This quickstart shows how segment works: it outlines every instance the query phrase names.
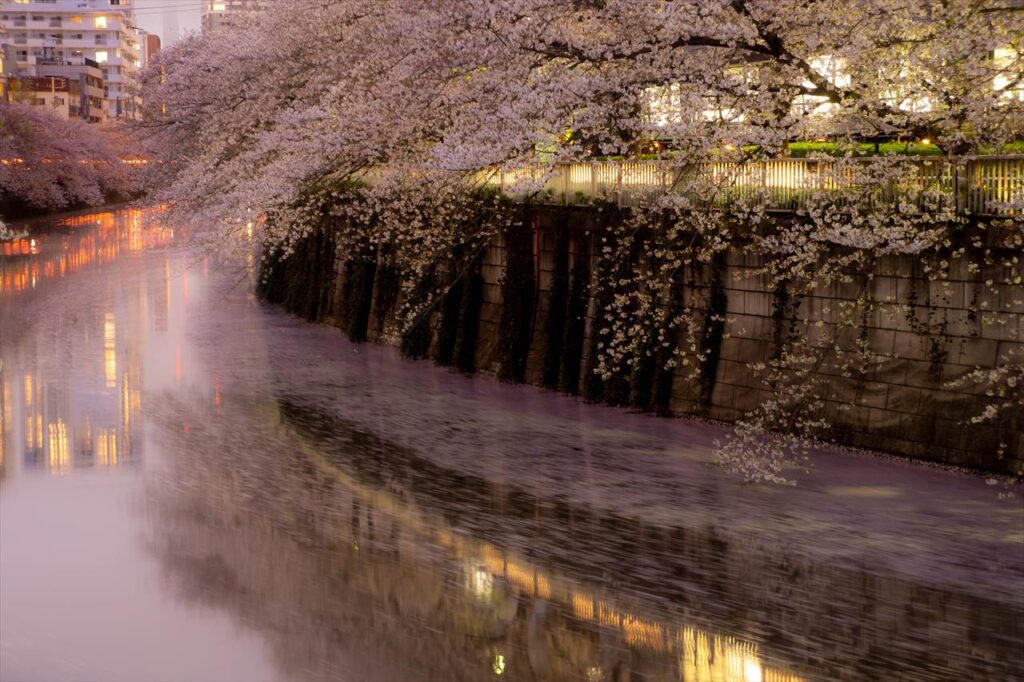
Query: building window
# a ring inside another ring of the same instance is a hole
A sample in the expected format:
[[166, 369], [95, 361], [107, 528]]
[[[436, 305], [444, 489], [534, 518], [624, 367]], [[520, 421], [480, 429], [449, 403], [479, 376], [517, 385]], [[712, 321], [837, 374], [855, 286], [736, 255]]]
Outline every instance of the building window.
[[993, 62], [998, 74], [993, 78], [993, 86], [996, 91], [1001, 91], [1004, 98], [1024, 101], [1024, 79], [1018, 71], [1019, 55], [1013, 47], [1002, 47], [995, 50], [993, 54]]

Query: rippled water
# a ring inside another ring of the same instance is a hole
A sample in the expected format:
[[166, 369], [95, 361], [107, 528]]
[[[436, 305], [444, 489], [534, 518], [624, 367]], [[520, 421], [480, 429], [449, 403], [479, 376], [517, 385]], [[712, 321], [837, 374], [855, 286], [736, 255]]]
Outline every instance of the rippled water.
[[150, 214], [119, 210], [36, 227], [32, 240], [0, 246], [0, 680], [517, 680], [787, 682], [799, 680], [1020, 680], [1024, 653], [1024, 518], [1019, 497], [1008, 501], [978, 478], [874, 458], [824, 452], [795, 488], [747, 488], [707, 464], [719, 427], [650, 418], [402, 360], [391, 348], [351, 345], [334, 329], [307, 325], [253, 300], [251, 262], [223, 265], [174, 244], [174, 233]]

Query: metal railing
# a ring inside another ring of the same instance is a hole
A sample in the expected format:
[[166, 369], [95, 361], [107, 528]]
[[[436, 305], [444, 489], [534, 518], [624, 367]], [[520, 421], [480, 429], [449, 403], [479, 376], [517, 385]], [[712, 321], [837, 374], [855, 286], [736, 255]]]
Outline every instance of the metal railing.
[[[505, 193], [543, 203], [572, 206], [603, 199], [624, 207], [645, 205], [657, 194], [677, 192], [690, 197], [698, 206], [721, 207], [743, 200], [761, 202], [770, 211], [795, 211], [820, 199], [883, 206], [929, 201], [929, 205], [952, 209], [962, 215], [989, 216], [1024, 215], [1024, 156], [986, 156], [982, 157], [906, 157], [858, 159], [854, 161], [833, 159], [777, 159], [742, 162], [709, 162], [684, 166], [666, 161], [610, 161], [549, 165], [540, 164], [514, 170], [497, 170], [483, 174], [478, 181]], [[902, 166], [898, 173], [885, 172], [893, 163]]]

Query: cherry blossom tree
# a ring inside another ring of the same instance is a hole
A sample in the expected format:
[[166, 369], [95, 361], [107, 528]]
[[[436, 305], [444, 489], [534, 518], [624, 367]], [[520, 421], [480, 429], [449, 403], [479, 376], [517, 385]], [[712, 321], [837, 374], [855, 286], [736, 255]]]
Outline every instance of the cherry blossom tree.
[[[672, 348], [665, 363], [699, 372], [710, 360], [700, 339], [724, 321], [708, 299], [678, 311], [665, 304], [683, 270], [716, 268], [724, 251], [738, 243], [764, 258], [763, 275], [793, 298], [867, 270], [884, 255], [916, 254], [934, 279], [970, 246], [967, 225], [916, 162], [882, 155], [860, 159], [865, 141], [928, 139], [947, 155], [968, 155], [1020, 140], [1024, 134], [1024, 30], [1019, 9], [982, 0], [427, 0], [292, 0], [250, 16], [238, 30], [193, 36], [162, 52], [147, 76], [145, 132], [158, 163], [151, 166], [154, 195], [211, 226], [221, 239], [256, 223], [261, 241], [285, 254], [310, 231], [328, 225], [340, 249], [393, 259], [410, 293], [445, 258], [509, 227], [510, 213], [480, 190], [492, 170], [534, 168], [521, 188], [529, 196], [560, 163], [654, 153], [673, 174], [671, 186], [652, 195], [604, 237], [600, 255], [611, 271], [630, 274], [596, 281], [610, 303], [598, 325], [601, 376], [635, 372], [656, 346]], [[757, 369], [780, 397], [750, 416], [722, 457], [752, 480], [784, 481], [783, 470], [827, 429], [813, 375], [822, 363], [838, 364], [844, 376], [862, 375], [879, 361], [867, 348], [838, 343], [877, 304], [866, 289], [822, 328], [797, 307], [787, 313], [798, 318], [773, 359]], [[788, 221], [773, 220], [765, 195], [733, 192], [745, 165], [787, 153], [789, 142], [824, 137], [835, 145], [825, 173], [850, 188], [842, 197], [820, 189]], [[1024, 233], [1020, 216], [1010, 216], [999, 229], [1009, 251]], [[693, 171], [710, 162], [730, 162], [729, 170], [713, 175]], [[877, 201], [891, 186], [904, 188], [898, 204]], [[796, 438], [766, 438], [781, 428]]]
[[0, 201], [35, 209], [52, 210], [83, 205], [98, 205], [115, 195], [125, 196], [137, 190], [138, 182], [129, 165], [124, 162], [122, 150], [128, 148], [116, 131], [74, 120], [63, 119], [42, 108], [13, 103], [0, 105]]

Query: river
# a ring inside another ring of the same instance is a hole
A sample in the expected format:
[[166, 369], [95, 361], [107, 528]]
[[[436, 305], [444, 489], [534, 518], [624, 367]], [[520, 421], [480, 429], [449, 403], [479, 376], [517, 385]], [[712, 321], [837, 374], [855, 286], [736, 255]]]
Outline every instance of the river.
[[821, 452], [795, 487], [749, 487], [708, 463], [723, 426], [650, 417], [402, 359], [393, 348], [350, 344], [337, 329], [306, 324], [254, 299], [255, 261], [221, 260], [189, 248], [157, 212], [126, 209], [37, 222], [28, 238], [0, 248], [0, 680], [516, 680], [786, 682], [821, 680], [1024, 680], [1024, 517], [1020, 489], [988, 484], [984, 478], [885, 458], [841, 452]]

